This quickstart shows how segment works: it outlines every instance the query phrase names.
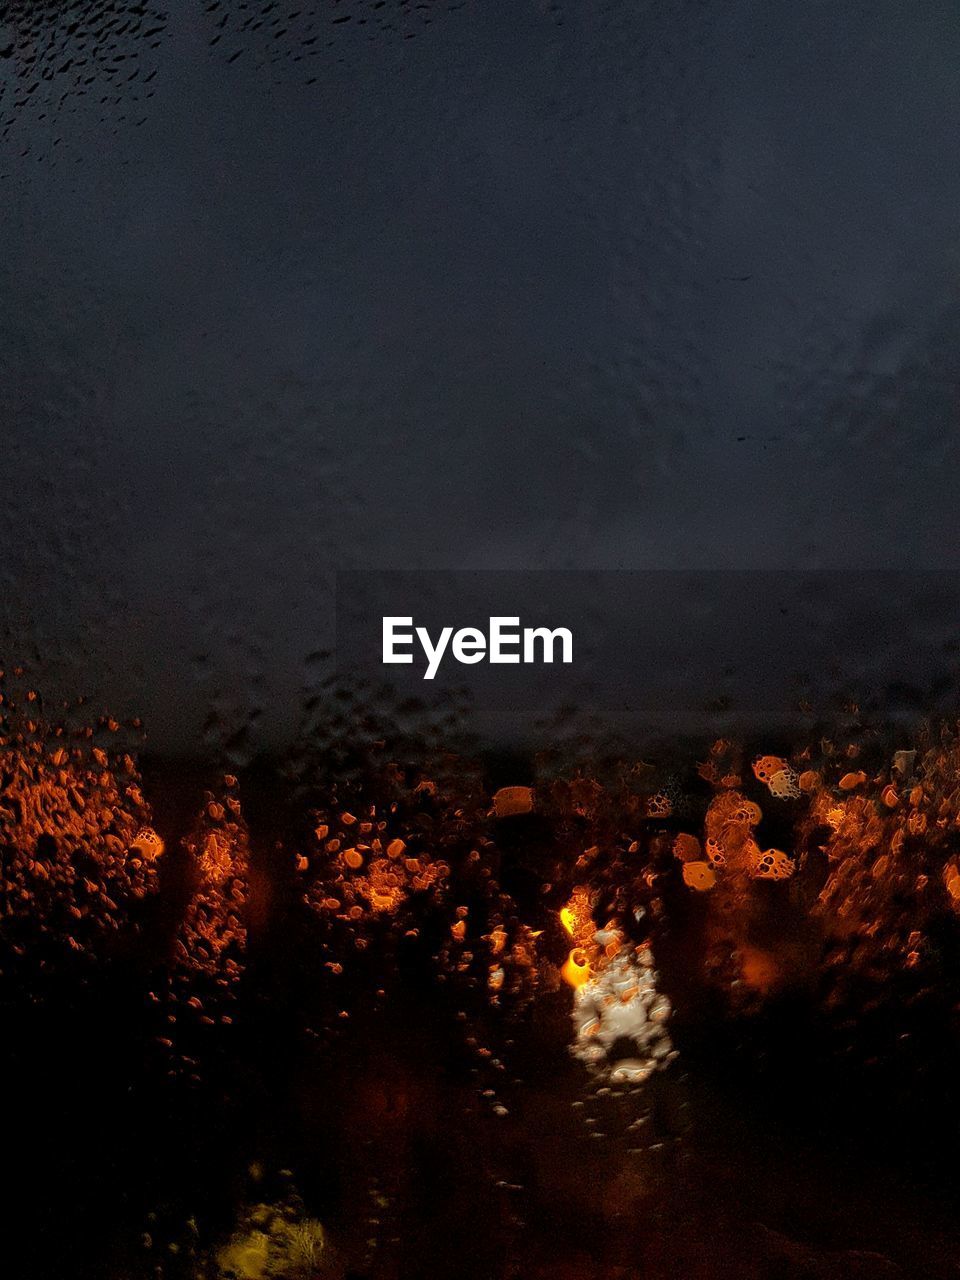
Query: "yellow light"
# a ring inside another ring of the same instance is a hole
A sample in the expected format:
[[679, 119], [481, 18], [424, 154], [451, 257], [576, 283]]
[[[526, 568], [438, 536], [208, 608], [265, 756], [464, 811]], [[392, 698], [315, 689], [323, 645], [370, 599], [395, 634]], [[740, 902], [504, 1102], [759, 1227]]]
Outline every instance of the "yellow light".
[[578, 948], [573, 948], [561, 970], [561, 976], [574, 990], [590, 980], [591, 974], [589, 962], [586, 953]]

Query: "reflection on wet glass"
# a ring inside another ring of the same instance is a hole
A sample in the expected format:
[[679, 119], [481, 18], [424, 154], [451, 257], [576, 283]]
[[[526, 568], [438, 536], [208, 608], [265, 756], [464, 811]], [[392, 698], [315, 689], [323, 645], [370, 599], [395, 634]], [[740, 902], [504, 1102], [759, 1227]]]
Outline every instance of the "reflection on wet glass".
[[[89, 1230], [80, 1251], [103, 1276], [210, 1278], [448, 1275], [530, 1275], [673, 1274], [665, 1232], [695, 1275], [767, 1274], [895, 1274], [888, 1229], [876, 1221], [801, 1244], [777, 1190], [758, 1191], [771, 1158], [773, 1186], [799, 1195], [797, 1176], [771, 1148], [758, 1098], [738, 1112], [739, 1091], [789, 1081], [799, 1111], [808, 1105], [798, 1084], [810, 1070], [895, 1090], [923, 1077], [933, 1098], [950, 1096], [935, 1050], [954, 1036], [960, 920], [960, 744], [951, 726], [923, 729], [909, 742], [851, 720], [844, 732], [758, 750], [731, 739], [671, 750], [662, 763], [597, 756], [593, 770], [548, 752], [505, 760], [373, 743], [337, 768], [326, 750], [232, 775], [144, 756], [140, 724], [86, 716], [82, 702], [53, 714], [20, 671], [5, 678], [2, 710], [3, 1004], [13, 1035], [3, 1061], [10, 1088], [50, 1090], [42, 1126], [76, 1131], [99, 1190], [133, 1184]], [[715, 1180], [728, 1159], [757, 1213]], [[62, 1057], [63, 1036], [89, 1047], [70, 1061]], [[726, 1221], [723, 1249], [712, 1254], [705, 1242]]]

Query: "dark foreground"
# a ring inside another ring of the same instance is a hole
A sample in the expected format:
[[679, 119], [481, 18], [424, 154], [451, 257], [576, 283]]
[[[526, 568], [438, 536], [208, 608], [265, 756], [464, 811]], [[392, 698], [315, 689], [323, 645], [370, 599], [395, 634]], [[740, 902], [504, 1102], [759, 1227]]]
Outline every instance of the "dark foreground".
[[[773, 757], [735, 784], [727, 756], [676, 785], [632, 767], [597, 778], [518, 759], [447, 763], [428, 782], [421, 766], [375, 768], [376, 780], [342, 764], [337, 782], [253, 771], [198, 788], [196, 770], [149, 764], [123, 792], [135, 822], [118, 817], [122, 754], [67, 761], [45, 742], [28, 774], [7, 768], [2, 994], [5, 1191], [4, 1276], [66, 1280], [393, 1280], [636, 1277], [676, 1280], [954, 1277], [960, 1274], [960, 1099], [956, 1024], [960, 939], [954, 896], [956, 743], [950, 736], [889, 767], [889, 745], [867, 739], [856, 761], [805, 758], [776, 772], [806, 781], [780, 798], [762, 779]], [[645, 1061], [630, 1031], [599, 1052], [597, 1028], [574, 1034], [578, 964], [596, 978], [624, 955], [657, 985], [671, 1052]], [[791, 847], [775, 875], [758, 855], [765, 843]], [[140, 825], [148, 817], [164, 841], [152, 848]], [[76, 813], [101, 815], [77, 839]], [[657, 970], [641, 968], [651, 946]]]

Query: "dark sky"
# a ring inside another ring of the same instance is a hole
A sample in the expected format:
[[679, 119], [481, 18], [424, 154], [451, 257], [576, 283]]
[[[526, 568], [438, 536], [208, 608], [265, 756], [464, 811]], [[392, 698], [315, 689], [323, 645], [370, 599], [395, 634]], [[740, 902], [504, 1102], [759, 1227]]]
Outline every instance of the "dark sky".
[[211, 705], [226, 726], [256, 717], [261, 741], [292, 733], [309, 653], [330, 643], [336, 569], [938, 568], [955, 560], [960, 377], [960, 12], [954, 0], [587, 2], [472, 0], [451, 4], [311, 0], [45, 4], [0, 4], [0, 401], [4, 436], [0, 568], [7, 660], [37, 655], [48, 680], [147, 715], [159, 746], [190, 747]]

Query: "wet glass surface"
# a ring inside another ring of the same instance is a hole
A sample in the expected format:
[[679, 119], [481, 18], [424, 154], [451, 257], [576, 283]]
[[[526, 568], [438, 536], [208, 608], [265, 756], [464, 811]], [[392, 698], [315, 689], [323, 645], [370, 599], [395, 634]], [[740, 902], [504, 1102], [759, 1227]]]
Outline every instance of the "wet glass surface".
[[8, 658], [65, 666], [64, 690], [98, 696], [116, 714], [144, 714], [163, 749], [191, 747], [212, 704], [272, 746], [290, 741], [308, 654], [329, 646], [333, 571], [355, 568], [937, 568], [956, 538], [957, 264], [958, 19], [953, 3], [826, 5], [483, 2], [424, 6], [392, 0], [155, 6], [116, 1], [90, 4], [7, 3], [0, 12], [1, 368], [5, 426], [2, 555]]
[[8, 1201], [16, 1275], [239, 1280], [273, 1277], [542, 1276], [862, 1277], [952, 1275], [956, 1256], [957, 964], [960, 936], [956, 731], [879, 732], [851, 716], [834, 737], [760, 754], [727, 738], [654, 761], [595, 756], [591, 770], [556, 751], [455, 755], [407, 745], [398, 759], [382, 745], [301, 756], [217, 777], [200, 764], [136, 756], [137, 726], [46, 720], [35, 699], [18, 700], [15, 678], [6, 684], [3, 753], [2, 1060], [8, 1158], [18, 1177]]
[[[0, 1091], [7, 1172], [1, 1269], [14, 1280], [448, 1280], [956, 1277], [960, 883], [955, 582], [940, 573], [957, 536], [959, 14], [952, 0], [844, 4], [349, 0], [66, 0], [0, 1], [0, 685]], [[576, 616], [576, 677], [386, 687], [359, 658], [382, 602], [410, 589], [426, 611], [509, 589]]]

